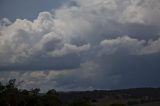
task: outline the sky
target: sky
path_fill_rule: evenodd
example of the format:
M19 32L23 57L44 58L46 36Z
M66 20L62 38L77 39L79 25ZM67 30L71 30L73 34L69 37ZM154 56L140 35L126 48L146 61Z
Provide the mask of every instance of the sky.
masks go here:
M62 4L67 1L70 1L68 0L0 0L0 18L8 18L13 21L15 21L17 19L27 19L31 20L35 19L40 12L45 11L51 11L53 9L57 8Z
M5 82L11 79L15 78L19 81L24 81L20 88L32 89L30 88L41 88L42 92L53 88L59 91L88 90L103 89L117 89L141 87L160 87L160 19L160 0L65 0L19 0L0 0L0 81Z

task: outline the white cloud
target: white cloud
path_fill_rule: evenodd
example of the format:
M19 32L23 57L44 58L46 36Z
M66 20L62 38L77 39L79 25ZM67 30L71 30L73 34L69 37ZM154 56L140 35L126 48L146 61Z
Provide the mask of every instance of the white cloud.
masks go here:
M141 50L142 49L144 44L145 44L145 41L143 40L140 41L136 39L131 38L127 36L123 36L125 37L119 37L115 39L108 39L101 42L100 44L102 47L103 48L102 53L111 54L113 54L119 51L122 52L128 52L127 55L128 53L131 54L138 54Z
M71 39L80 36L84 36L93 34L107 33L105 28L110 21L113 21L123 23L134 23L153 24L158 24L160 16L159 7L160 5L159 0L136 0L138 1L132 0L127 1L121 0L78 0L74 1L79 5L77 6L71 6L65 5L60 8L56 9L54 13L46 12L41 12L37 18L33 22L28 20L22 20L18 19L11 24L9 20L5 18L1 20L1 26L7 25L5 28L1 29L1 33L0 40L2 41L0 44L1 52L1 57L8 57L8 61L15 62L22 60L18 58L23 58L27 57L32 54L31 51L33 51L34 46L39 44L39 43L43 42L43 39L46 39L45 36L53 36L62 37L64 43L70 43ZM97 29L101 26L105 29ZM50 41L55 38L49 37Z
M97 14L102 20L105 16L105 19L110 19L116 21L118 20L118 22L123 23L137 23L151 25L159 25L160 12L159 10L160 4L159 0L123 0L97 0L78 0L78 2L82 8L82 9L86 9L87 13L89 11L93 13L93 12ZM93 15L94 14L91 14L95 17L97 17Z
M0 27L3 26L10 25L12 23L8 18L4 18L0 20Z
M158 53L160 52L160 41L159 39L154 41L152 40L147 41L145 40L140 40L133 38L131 38L127 36L122 36L124 37L120 37L113 39L108 39L101 41L100 45L102 48L102 49L99 53L99 55L104 55L102 54L108 55L117 53L121 53L135 55L144 55Z
M144 54L159 53L159 40L152 41L140 40L135 38L125 37L120 37L116 39L109 40L105 38L113 38L111 34L107 33L119 31L117 33L121 32L121 25L124 25L122 29L126 33L128 32L127 25L130 24L140 24L148 26L155 26L159 25L159 20L160 16L159 5L160 5L159 0L111 0L75 0L76 5L64 5L53 12L40 12L36 20L31 21L26 19L23 20L19 19L12 23L7 19L2 19L0 26L0 60L1 58L0 65L13 64L22 64L26 62L31 63L35 59L40 58L39 56L50 58L61 57L71 54L80 54L84 52L97 51L90 47L101 41L101 46L104 46L102 51L108 54L113 53L117 51L124 50L130 54ZM96 53L92 54L97 55Z
M159 0L151 0L153 1L149 0L130 0L128 4L129 5L125 7L127 8L122 12L122 17L120 17L120 21L122 22L137 23L141 23L151 25L159 25L160 11L158 10L160 10L159 6L160 8L160 4Z
M159 53L160 51L160 37L159 39L154 41L152 40L148 41L148 45L144 47L141 53L142 54L148 54Z
M85 45L79 46L68 44L64 44L64 45L60 50L56 50L50 53L49 54L55 57L64 56L64 55L76 53L77 54L81 52L86 51L90 49L90 45L89 44Z
M53 14L52 14L48 12L43 12L39 14L38 18L33 21L34 22L27 20L22 20L18 19L12 24L1 28L1 32L0 41L1 39L0 46L0 52L1 64L16 63L22 63L27 60L27 59L33 55L36 55L37 52L41 52L45 55L46 55L50 52L52 52L56 53L61 48L63 49L59 52L63 55L71 53L75 53L79 52L84 51L89 48L89 45L86 45L78 47L74 44L70 44L70 40L73 38L71 36L67 35L67 31L63 33L62 32L63 28L60 23L55 23L60 19L55 19ZM68 29L69 32L73 29ZM65 53L61 53L63 52L65 52Z

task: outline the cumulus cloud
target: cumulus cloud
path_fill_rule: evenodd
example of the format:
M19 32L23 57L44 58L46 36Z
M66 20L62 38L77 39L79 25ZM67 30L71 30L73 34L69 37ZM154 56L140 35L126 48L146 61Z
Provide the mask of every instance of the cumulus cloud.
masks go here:
M0 20L0 26L5 26L11 24L11 22L8 18L4 18Z
M99 14L102 19L109 19L120 22L121 23L135 23L150 24L151 25L155 24L159 25L159 20L158 20L160 16L159 7L160 5L159 0L152 0L154 1L146 0L130 0L126 1L122 0L98 0L100 1L94 0L78 0L78 2L83 8L83 9L87 8L88 10L88 11L96 13L94 14ZM102 17L105 16L107 17Z
M72 40L77 38L79 39L86 40L87 43L91 42L92 38L90 37L92 36L95 42L99 42L99 40L95 41L97 37L103 35L107 35L110 29L116 29L113 31L117 31L117 27L112 23L130 23L149 24L153 24L151 25L157 24L158 19L160 13L159 13L158 9L160 3L156 0L152 1L146 0L147 1L140 0L136 1L132 0L130 1L112 0L114 1L106 0L98 0L100 1L94 0L90 1L90 0L85 1L83 0L78 0L74 2L78 5L65 5L60 8L55 10L54 13L48 12L41 12L37 18L33 21L17 19L16 21L12 23L6 18L2 19L0 23L3 28L1 28L1 35L0 39L1 41L0 45L1 51L0 49L2 63L16 63L26 61L30 57L36 54L41 52L44 54L52 54L54 57L56 54L60 54L56 56L62 56L66 54L75 52L75 53L83 51L83 47L85 52L89 45L81 44L85 46L79 46L72 44ZM153 19L151 16L155 17L155 19ZM101 36L98 38L102 40ZM53 53L47 53L51 51ZM111 28L109 29L110 24Z
M99 53L105 53L106 55L113 54L118 52L118 53L122 52L120 53L125 53L133 55L144 55L158 53L160 52L160 48L159 50L160 44L159 39L154 41L152 40L147 41L145 40L140 40L128 37L129 36L125 36L123 37L119 37L115 39L110 39L104 40L100 42L100 46L102 47L102 51Z
M60 25L56 31L56 28L54 28L58 26L55 24L56 19L54 19L53 14L52 14L48 12L43 12L39 14L38 18L33 21L34 22L27 20L23 20L17 19L13 24L9 25L8 26L4 25L3 30L1 27L1 34L0 41L1 39L0 46L0 50L1 64L13 64L22 63L28 61L28 58L33 58L34 60L34 56L41 54L52 57L53 56L49 54L53 54L54 58L57 54L57 56L63 56L72 53L77 53L85 51L91 46L89 44L81 46L78 46L74 44L71 44L70 40L73 39L68 35L63 34L61 31L57 31L61 29Z
M149 1L151 0L140 0L134 1L136 0L131 0L129 4L124 11L123 10L122 16L120 20L123 22L139 23L142 23L152 25L159 25L159 21L158 18L160 18L160 11L159 13L160 7L159 9L160 4L159 0Z
M146 70L146 75L142 82L146 86L145 79L152 79L149 76L152 69L156 72L160 69L157 64L160 60L158 57L160 52L159 24L160 12L159 10L160 4L159 0L92 0L74 0L71 2L63 5L57 9L50 12L40 12L37 18L33 21L25 19L18 19L11 23L6 17L0 21L0 70L2 74L1 80L5 79L3 76L10 78L6 73L12 74L20 78L25 79L29 86L34 85L37 81L37 87L49 83L59 89L73 89L80 88L78 89L97 88L111 88L122 87L121 84L127 87L129 82L125 81L128 77L129 81L133 81L136 87L136 82L133 77L129 78L126 74L132 73L134 77L139 75L138 80L142 74L135 74L141 72L141 70ZM129 71L125 71L130 69L125 66L133 67ZM159 80L156 73L153 75ZM150 63L154 60L155 59L156 63ZM5 72L7 69L10 72ZM10 73L11 70L14 73Z
M54 52L50 53L52 56L57 56L55 57L60 56L62 56L68 54L74 53L78 53L89 50L90 46L89 44L77 47L78 46L67 44L65 44L63 48L59 50L55 50Z

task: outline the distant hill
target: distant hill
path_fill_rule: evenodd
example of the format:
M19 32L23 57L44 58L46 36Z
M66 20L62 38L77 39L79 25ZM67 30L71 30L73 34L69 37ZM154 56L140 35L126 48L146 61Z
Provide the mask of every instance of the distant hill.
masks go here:
M129 89L113 90L101 90L87 91L83 91L65 92L59 92L59 98L63 101L67 101L71 102L77 99L82 98L87 98L91 100L91 102L97 106L108 106L113 103L116 102L120 102L125 104L129 106L131 105L134 106L150 106L146 104L159 104L158 106L160 106L160 92L160 88L133 88ZM155 105L151 105L153 106ZM143 104L145 105L142 105Z
M147 103L136 105L133 106L160 106L160 102L153 102L151 103Z

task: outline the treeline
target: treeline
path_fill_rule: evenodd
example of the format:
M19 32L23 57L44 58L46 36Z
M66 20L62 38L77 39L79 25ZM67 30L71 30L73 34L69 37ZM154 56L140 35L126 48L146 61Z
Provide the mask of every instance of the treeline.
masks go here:
M3 84L0 81L0 106L95 106L91 104L90 100L85 98L81 98L71 102L64 102L60 100L59 95L54 89L50 90L46 93L44 94L40 93L40 89L38 88L33 89L29 90L23 89L18 89L18 86L23 82L20 82L16 83L16 79L12 79L7 82L9 83Z
M28 90L24 89L19 89L19 87L23 82L24 81L18 82L16 82L16 79L11 79L5 84L0 83L0 106L102 106L98 104L107 104L104 106L127 106L140 104L154 102L160 101L160 88L137 88L131 89L113 90L109 91L103 90L85 91L65 92L58 92L54 89L49 90L45 93L40 93L40 88L36 88Z

